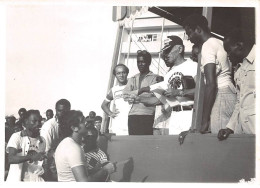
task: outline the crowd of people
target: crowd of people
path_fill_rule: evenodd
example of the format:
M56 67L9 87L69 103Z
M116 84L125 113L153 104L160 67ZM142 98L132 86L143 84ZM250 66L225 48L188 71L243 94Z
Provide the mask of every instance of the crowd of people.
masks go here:
M116 167L114 163L109 162L107 156L98 146L98 139L101 134L101 130L102 117L97 115L92 110L86 118L81 111L70 110L71 106L69 101L65 99L61 99L55 104L56 115L50 108L46 112L46 120L43 120L39 110L28 110L21 108L18 112L20 118L16 121L15 116L7 116L5 126L5 141L6 145L5 166L5 180L14 182L21 181L106 181L110 181L109 174L113 173Z
M212 36L208 26L208 20L202 15L190 15L183 23L183 27L193 45L191 58L185 58L185 47L181 38L177 36L168 36L161 51L161 56L169 70L164 76L154 74L150 69L152 57L147 50L138 50L136 55L139 73L128 79L129 68L123 64L119 64L114 67L113 73L116 78L118 85L111 88L101 106L103 110L111 119L108 132L118 135L179 135L180 143L189 132L195 131L191 129L197 71L199 67L204 76L205 87L201 127L198 131L202 134L213 132L220 141L228 138L229 134L255 134L255 100L256 96L255 85L255 34L241 29L235 29L226 34L223 41ZM71 110L71 103L65 99L61 99L55 104L56 115L50 109L46 111L46 119L43 119L38 110L28 110L21 108L18 113L20 117L17 123L14 115L6 118L6 181L110 181L110 174L116 171L116 165L108 160L107 155L97 146L97 140L102 133L101 128L102 118L92 110L86 118L81 111ZM201 63L200 67L197 62Z

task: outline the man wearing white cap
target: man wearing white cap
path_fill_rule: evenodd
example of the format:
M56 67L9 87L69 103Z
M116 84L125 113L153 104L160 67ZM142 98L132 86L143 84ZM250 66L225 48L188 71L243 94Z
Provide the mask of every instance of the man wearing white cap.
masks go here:
M184 59L184 47L183 42L181 38L177 36L168 36L168 38L165 42L165 47L161 50L162 54L162 57L165 62L166 66L170 68L168 72L164 77L164 81L157 84L152 85L149 87L142 88L140 93L142 92L153 91L160 102L164 104L168 104L172 109L169 126L169 135L178 134L189 129L191 125L192 121L192 112L194 100L193 99L195 84L194 80L197 72L197 63L196 63L189 59ZM153 101L155 105L159 103L154 99L150 99L139 97L136 99L145 104L151 104Z

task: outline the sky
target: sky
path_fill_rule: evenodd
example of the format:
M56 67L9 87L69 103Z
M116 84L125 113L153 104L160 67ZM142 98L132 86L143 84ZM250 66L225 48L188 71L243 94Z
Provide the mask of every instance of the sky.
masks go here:
M48 108L55 110L55 103L62 98L68 99L71 103L72 109L81 110L85 116L92 110L102 117L103 113L100 106L106 95L110 70L116 37L117 28L118 24L112 21L112 6L105 6L85 4L73 5L42 5L36 4L30 5L15 5L9 6L6 10L6 48L5 103L5 115L10 115L14 114L17 118L19 108L23 107L27 109L38 109L44 117L45 112Z

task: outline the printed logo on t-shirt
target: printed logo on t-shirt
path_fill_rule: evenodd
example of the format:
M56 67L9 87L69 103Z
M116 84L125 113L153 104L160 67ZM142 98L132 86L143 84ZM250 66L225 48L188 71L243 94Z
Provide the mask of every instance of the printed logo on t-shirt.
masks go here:
M114 96L114 100L118 99L123 98L123 92L122 91L124 90L118 90L120 91L115 91Z
M181 80L183 76L184 75L180 72L174 72L168 80L168 87L171 88L178 89L182 89L182 84Z

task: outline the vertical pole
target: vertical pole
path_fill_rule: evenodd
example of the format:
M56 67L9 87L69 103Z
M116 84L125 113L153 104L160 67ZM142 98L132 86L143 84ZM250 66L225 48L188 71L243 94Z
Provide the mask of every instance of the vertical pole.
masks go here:
M133 19L131 25L130 33L129 38L130 36L129 40L129 44L127 57L127 61L126 65L128 66L128 62L130 54L131 48L131 46L132 34L134 21Z
M200 130L201 126L203 109L204 95L205 84L204 81L204 76L201 72L200 68L201 64L201 55L200 53L198 60L197 76L196 81L196 87L194 101L194 105L192 121L192 125L191 129L195 130L198 132ZM209 28L211 28L212 18L212 7L203 7L203 13L202 13L207 19L209 24Z
M160 48L160 52L162 48L163 35L165 22L165 18L163 18L163 22L161 31L161 35ZM159 57L158 68L158 73L157 73L159 76L160 66L160 58L161 60L160 56L161 58L161 53L159 53Z

